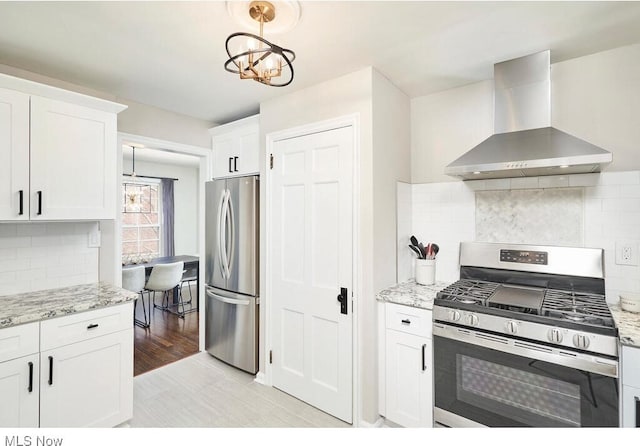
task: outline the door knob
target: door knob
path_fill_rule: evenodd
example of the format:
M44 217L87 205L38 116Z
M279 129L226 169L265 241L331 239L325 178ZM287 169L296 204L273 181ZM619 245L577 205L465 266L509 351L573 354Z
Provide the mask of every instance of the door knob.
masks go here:
M348 292L347 288L341 288L340 294L337 297L337 299L340 303L340 310L341 314L348 314L348 307L347 296Z

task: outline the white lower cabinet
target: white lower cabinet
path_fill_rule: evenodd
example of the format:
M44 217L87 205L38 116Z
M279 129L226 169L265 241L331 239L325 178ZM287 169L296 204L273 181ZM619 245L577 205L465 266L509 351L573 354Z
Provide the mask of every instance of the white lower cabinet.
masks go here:
M126 330L46 351L40 354L42 369L40 380L40 427L112 427L132 417L133 374L133 329Z
M621 367L622 371L621 380L621 410L622 414L621 419L622 423L622 427L640 427L640 373L637 372L640 370L640 348L626 346L622 346L621 351Z
M38 427L39 423L39 357L37 353L28 356L0 363L0 393L2 401L0 405L0 427L19 427L23 428Z
M120 305L3 329L0 330L0 427L113 427L132 418L133 404L133 315L132 303Z
M380 354L384 359L381 363L384 367L380 374L380 412L388 420L405 427L433 427L433 395L432 342L431 335L432 329L431 312L424 309L386 303L383 311L378 311L382 319L379 333L383 339L380 343Z

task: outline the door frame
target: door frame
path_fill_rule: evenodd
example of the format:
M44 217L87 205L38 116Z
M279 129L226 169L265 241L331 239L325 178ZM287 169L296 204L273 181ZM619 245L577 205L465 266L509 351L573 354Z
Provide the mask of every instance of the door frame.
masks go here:
M123 172L123 145L140 144L147 148L195 156L199 158L198 191L199 195L198 206L199 211L198 226L198 249L201 259L199 263L199 274L201 278L205 277L204 255L205 251L205 182L211 180L213 152L211 148L190 145L133 134L118 132L117 143L117 171L116 218L114 222L104 221L100 222L103 246L107 246L112 243L114 247L113 250L100 249L100 277L117 286L121 286L122 218L121 212L122 206L121 187ZM205 351L205 311L199 311L199 351ZM198 308L204 309L204 293L205 281L200 279L198 294L199 298Z
M359 377L360 363L359 314L358 305L361 294L360 258L359 254L360 234L360 114L355 113L302 125L287 129L273 132L266 135L265 168L264 178L266 195L265 206L266 217L265 244L266 255L265 270L265 295L261 297L261 303L265 312L264 375L258 374L257 381L269 386L273 386L272 373L272 366L269 362L268 353L272 348L273 343L271 326L272 314L271 296L272 292L271 273L272 275L271 258L272 242L270 234L270 225L272 217L272 206L270 198L272 183L270 164L270 155L273 151L275 143L284 140L341 128L351 127L353 140L353 162L352 233L352 306L352 423L354 427L360 427L360 382Z

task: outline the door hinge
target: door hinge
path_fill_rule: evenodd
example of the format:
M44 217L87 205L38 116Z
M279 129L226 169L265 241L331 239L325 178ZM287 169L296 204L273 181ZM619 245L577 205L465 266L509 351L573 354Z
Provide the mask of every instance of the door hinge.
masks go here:
M270 350L269 355L269 363L272 364L273 362L273 354L272 350Z
M273 154L270 154L270 169L273 169L274 165L274 158Z

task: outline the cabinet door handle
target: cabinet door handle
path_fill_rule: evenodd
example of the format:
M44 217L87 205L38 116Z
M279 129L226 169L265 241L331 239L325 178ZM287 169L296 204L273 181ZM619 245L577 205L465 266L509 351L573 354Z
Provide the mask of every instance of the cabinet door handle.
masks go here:
M234 172L238 172L237 166L237 162L238 158L236 155L234 158Z
M31 393L33 392L33 376L34 366L33 362L29 362L28 364L29 370L29 379L28 392Z
M52 356L48 356L49 364L49 374L48 383L50 386L53 385L53 358Z
M232 173L233 173L232 166L233 157L229 157L229 172Z
M400 321L402 322L401 323L406 325L410 325L411 321L408 319L404 319Z
M422 347L422 371L426 371L427 368L426 363L426 344L423 344Z
M17 215L23 215L24 211L23 206L23 200L24 192L25 191L21 190L19 192L19 214Z
M42 191L38 191L37 193L38 199L38 206L37 215L41 215L42 213Z
M635 396L635 427L640 427L640 398L637 396Z
M96 328L100 325L98 324L93 323L89 325L88 324L87 329L91 329Z

